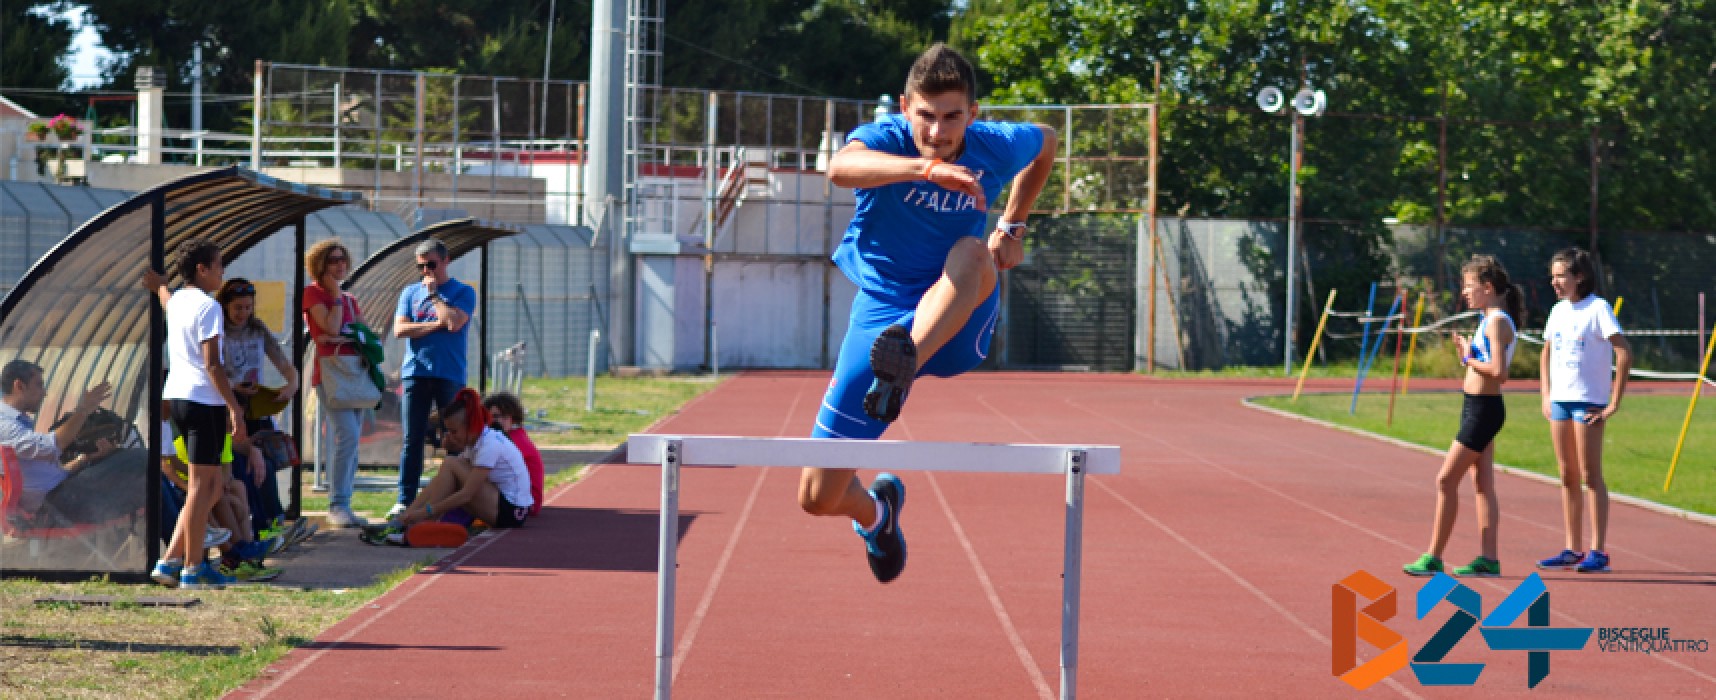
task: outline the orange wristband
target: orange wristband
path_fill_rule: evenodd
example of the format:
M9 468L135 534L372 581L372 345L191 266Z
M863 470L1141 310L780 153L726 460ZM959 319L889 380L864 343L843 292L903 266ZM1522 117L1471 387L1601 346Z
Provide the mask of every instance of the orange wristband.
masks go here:
M931 173L936 166L942 164L942 160L935 158L931 158L930 162L922 172L920 179L929 181Z

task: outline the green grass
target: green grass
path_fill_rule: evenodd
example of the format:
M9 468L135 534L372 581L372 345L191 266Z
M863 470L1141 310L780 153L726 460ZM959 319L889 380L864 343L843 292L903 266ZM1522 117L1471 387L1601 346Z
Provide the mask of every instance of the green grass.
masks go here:
M294 648L304 645L328 627L395 586L434 558L386 575L368 587L344 591L301 591L264 587L237 587L222 591L197 591L202 605L186 609L141 607L133 602L138 595L183 595L100 580L71 584L54 584L25 579L0 580L0 610L4 610L4 644L0 644L0 694L9 697L142 697L217 698L249 681ZM69 604L33 605L32 599L52 595L107 595L117 597L117 604L106 607Z
M1610 490L1706 514L1716 514L1716 400L1701 400L1686 439L1670 493L1663 493L1663 485L1687 407L1687 396L1632 395L1624 400L1622 407L1605 429L1603 470ZM1296 404L1287 396L1262 397L1257 403L1443 450L1447 449L1458 429L1462 397L1457 393L1420 393L1401 397L1396 404L1392 427L1387 425L1387 396L1367 395L1360 397L1357 415L1348 415L1351 395L1304 395ZM1543 417L1538 393L1506 394L1508 420L1496 441L1497 462L1552 476L1558 475L1547 423Z

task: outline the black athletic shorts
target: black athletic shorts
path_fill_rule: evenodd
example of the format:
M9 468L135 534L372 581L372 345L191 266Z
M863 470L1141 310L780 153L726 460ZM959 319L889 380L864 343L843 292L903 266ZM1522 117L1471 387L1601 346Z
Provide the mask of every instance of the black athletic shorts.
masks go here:
M222 458L226 441L229 435L228 411L225 406L203 404L189 400L173 399L170 403L170 418L177 435L183 437L190 463L194 465L219 465L225 462Z
M509 502L504 494L497 494L497 521L493 526L497 528L517 528L523 525L529 514L529 508L516 506Z
M1472 450L1480 452L1487 448L1505 424L1506 416L1505 403L1501 395L1478 395L1464 394L1464 399L1460 429L1456 437L1456 441Z

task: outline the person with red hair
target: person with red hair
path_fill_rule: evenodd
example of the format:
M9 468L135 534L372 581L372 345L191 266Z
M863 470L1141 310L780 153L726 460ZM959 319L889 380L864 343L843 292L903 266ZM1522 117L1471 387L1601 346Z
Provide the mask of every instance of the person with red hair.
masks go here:
M406 528L419 522L437 520L458 509L497 528L515 528L523 525L534 502L529 474L522 454L504 434L491 428L489 415L476 391L466 388L459 390L441 416L444 430L442 446L449 452L436 476L397 518L398 527Z

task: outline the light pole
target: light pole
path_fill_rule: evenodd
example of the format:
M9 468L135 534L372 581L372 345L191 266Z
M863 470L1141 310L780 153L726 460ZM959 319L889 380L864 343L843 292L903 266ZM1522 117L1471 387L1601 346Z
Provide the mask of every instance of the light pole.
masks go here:
M1294 356L1293 346L1297 299L1296 291L1297 239L1297 227L1299 210L1297 176L1301 158L1301 134L1304 117L1321 115L1326 107L1326 97L1322 90L1313 90L1307 85L1296 94L1292 102L1293 108L1291 134L1289 204L1287 242L1287 261L1284 340L1284 373L1291 375ZM1286 103L1281 90L1272 86L1261 89L1257 96L1257 104L1265 112L1271 114L1279 112Z

